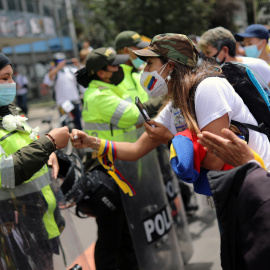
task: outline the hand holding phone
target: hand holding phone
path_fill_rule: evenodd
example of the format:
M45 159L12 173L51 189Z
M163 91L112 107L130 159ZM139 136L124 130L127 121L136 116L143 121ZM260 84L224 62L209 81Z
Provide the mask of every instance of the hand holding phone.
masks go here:
M146 110L140 100L139 97L136 97L135 99L135 103L139 110L141 114L145 120L150 126L155 127L155 126L148 123L148 122L150 119L150 118Z

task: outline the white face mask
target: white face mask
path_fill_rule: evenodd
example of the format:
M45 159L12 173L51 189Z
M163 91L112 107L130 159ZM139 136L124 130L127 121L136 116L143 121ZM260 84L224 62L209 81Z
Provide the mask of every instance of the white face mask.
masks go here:
M169 74L165 79L164 81L163 77L161 75L168 63L168 62L162 66L158 71L149 72L144 72L141 74L140 83L141 85L144 89L149 95L149 96L156 97L160 96L165 95L168 93L168 89L166 81L165 81L167 78L168 82L171 78ZM157 72L161 69L163 69L162 70L160 74Z

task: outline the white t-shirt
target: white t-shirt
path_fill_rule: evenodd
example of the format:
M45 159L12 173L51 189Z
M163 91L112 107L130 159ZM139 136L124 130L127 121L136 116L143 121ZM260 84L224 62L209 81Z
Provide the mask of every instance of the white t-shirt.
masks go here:
M195 95L195 109L199 128L201 129L213 121L228 113L229 117L229 120L235 120L242 123L257 125L257 122L239 96L226 79L217 77L212 77L203 80L197 87ZM262 157L268 170L270 170L270 145L268 139L264 134L251 130L249 130L249 146ZM174 125L175 119L174 110L171 103L168 103L156 118L157 119L154 120L166 126L174 135L181 130L176 130L175 123ZM184 125L184 121L183 119L182 125Z
M77 70L77 68L71 67L64 67L62 70L58 71L56 79L55 84L52 81L50 84L50 80L47 76L46 80L46 84L51 86L54 84L55 96L56 102L59 106L60 105L66 101L68 100L71 101L77 101L81 98L79 98L79 93L76 80L75 73Z
M28 85L28 80L26 76L21 74L17 74L16 78L15 76L15 81L17 85L18 89L17 87L17 95L23 95L27 93L28 92L28 88L27 87L23 87L24 85Z
M172 102L169 102L160 112L155 119L155 121L162 124L170 130L174 135L179 132L185 130L187 127L187 125L183 115L180 109L172 107Z
M259 81L263 88L267 88L265 86L265 82L267 86L270 82L270 67L267 63L267 62L261 59L249 57L238 57L242 59L242 63L248 66L254 71L254 75L258 81Z

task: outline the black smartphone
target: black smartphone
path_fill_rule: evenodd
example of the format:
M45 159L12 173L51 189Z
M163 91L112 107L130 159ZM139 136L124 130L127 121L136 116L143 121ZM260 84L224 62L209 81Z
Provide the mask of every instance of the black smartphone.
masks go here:
M147 122L151 119L150 118L146 110L140 100L139 97L136 97L135 99L135 103L139 110L141 114L147 123L149 123ZM156 127L154 125L148 124L151 125L152 127Z

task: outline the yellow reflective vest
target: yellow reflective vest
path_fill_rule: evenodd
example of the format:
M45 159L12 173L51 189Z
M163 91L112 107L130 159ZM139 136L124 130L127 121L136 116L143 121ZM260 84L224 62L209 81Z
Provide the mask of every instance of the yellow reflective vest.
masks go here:
M119 84L118 83L117 87L123 90L128 92L134 103L135 101L135 97L137 96L139 97L141 102L143 103L149 100L149 96L140 84L140 73L136 72L132 72L134 71L134 67L124 64L123 64L119 66L123 67L122 68L124 73L124 77L123 81Z
M43 221L47 231L49 239L53 238L61 234L54 218L54 212L56 208L56 199L52 190L51 191L50 182L51 180L48 169L46 164L28 180L23 182L22 184L15 187L15 180L14 165L13 161L12 154L16 152L23 147L29 145L33 140L29 137L31 130L30 126L24 125L24 130L16 130L11 132L6 130L0 129L0 201L16 197L22 196L36 192L41 191L48 205L46 211L43 216Z
M85 132L92 136L94 136L108 140L117 140L115 138L124 133L134 130L136 125L141 124L144 120L128 92L114 85L97 80L92 80L84 94L84 107L82 113L83 119L85 123Z

